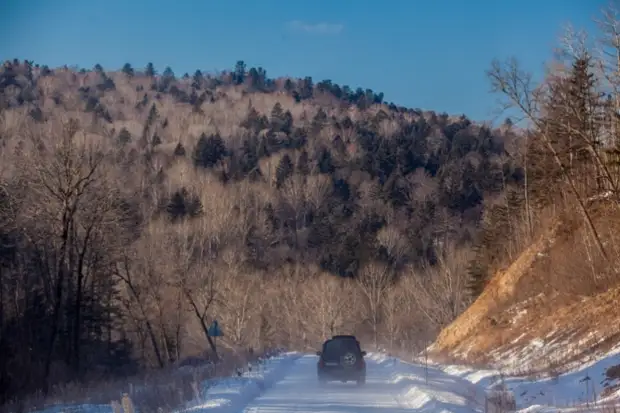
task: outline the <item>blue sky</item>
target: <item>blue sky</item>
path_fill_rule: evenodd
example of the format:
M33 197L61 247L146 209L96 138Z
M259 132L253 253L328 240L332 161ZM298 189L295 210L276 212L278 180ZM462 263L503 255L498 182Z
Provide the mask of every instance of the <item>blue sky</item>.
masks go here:
M361 86L384 92L387 100L406 106L458 114L463 113L476 120L491 119L497 107L484 73L493 58L515 55L529 68L538 70L548 57L564 24L570 20L578 27L593 27L592 19L605 4L605 0L385 0L381 2L366 0L239 0L233 1L217 0L0 0L0 59L25 58L53 67L65 64L89 67L99 63L108 69L119 68L126 62L141 68L151 60L160 71L169 64L177 75L200 70L230 69L240 58L250 66L263 66L270 76L312 76L316 81L326 79L353 87Z

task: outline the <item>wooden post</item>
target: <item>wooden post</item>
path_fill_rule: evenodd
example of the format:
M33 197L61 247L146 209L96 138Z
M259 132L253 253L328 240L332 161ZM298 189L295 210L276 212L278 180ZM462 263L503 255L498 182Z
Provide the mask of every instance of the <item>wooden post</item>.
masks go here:
M428 340L426 340L425 345L425 382L428 386Z

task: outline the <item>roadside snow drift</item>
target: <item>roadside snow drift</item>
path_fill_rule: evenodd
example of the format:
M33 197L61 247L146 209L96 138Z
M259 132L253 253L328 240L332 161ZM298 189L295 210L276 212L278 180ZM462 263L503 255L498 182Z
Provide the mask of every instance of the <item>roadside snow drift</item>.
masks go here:
M265 359L261 366L253 366L252 371L246 371L240 376L210 379L202 383L201 400L196 400L184 408L177 411L176 413L187 412L234 413L241 411L248 402L270 387L273 383L282 378L300 355L294 351ZM111 404L60 404L43 409L37 413L115 413ZM140 413L137 408L135 413Z
M500 378L498 370L478 370L461 366L449 366L439 367L446 373L453 377L458 376L481 388L492 388L501 384L514 394L517 408L525 412L546 412L550 409L556 412L562 410L570 411L577 408L583 411L592 411L618 404L620 383L618 372L610 378L609 372L611 368L620 369L620 348L614 348L610 352L587 363L576 365L569 371L556 377L537 379L531 379L524 377L508 377Z
M187 408L179 411L183 412L235 413L237 413L254 398L269 388L277 381L283 378L293 364L301 355L295 352L290 352L266 360L264 364L244 373L239 377L231 377L223 379L216 379L203 383L202 400L197 401Z

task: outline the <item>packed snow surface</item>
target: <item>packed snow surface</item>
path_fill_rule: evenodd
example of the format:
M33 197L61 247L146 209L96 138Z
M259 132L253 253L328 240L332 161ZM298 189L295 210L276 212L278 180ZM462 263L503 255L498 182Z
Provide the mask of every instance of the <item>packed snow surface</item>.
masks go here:
M238 391L236 397L227 396L220 390L211 389L208 393L208 400L192 411L232 413L303 413L307 412L318 413L343 412L374 413L427 412L483 412L484 397L482 392L477 392L477 386L461 378L449 375L437 369L431 369L426 375L424 367L404 363L393 358L372 354L367 357L367 383L359 388L355 383L330 382L325 387L318 384L316 373L317 356L311 355L300 355L287 362L279 363L281 372L277 381L268 380L262 393L255 397L242 396L243 391ZM240 409L240 403L231 399L239 400L244 399L245 406Z

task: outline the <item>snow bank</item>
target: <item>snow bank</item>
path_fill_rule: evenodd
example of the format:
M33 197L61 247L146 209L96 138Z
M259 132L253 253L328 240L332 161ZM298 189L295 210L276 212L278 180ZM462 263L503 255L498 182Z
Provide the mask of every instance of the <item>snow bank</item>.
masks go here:
M65 404L59 404L44 409L38 412L43 413L114 413L110 404L96 404L77 404L73 405Z
M298 352L288 352L266 360L264 364L255 367L250 371L244 372L241 376L210 380L203 383L202 400L196 401L178 412L235 413L240 410L251 401L283 377L295 360L301 356Z
M202 400L198 400L178 411L178 413L187 412L234 413L285 375L288 368L300 355L295 352L288 352L266 359L262 365L253 367L251 371L245 371L241 376L212 379L202 382ZM36 413L114 413L110 404L64 404L48 407Z
M463 366L438 366L442 371L452 376L460 378L485 389L491 389L503 383L508 390L514 393L517 406L523 412L534 412L543 413L553 406L553 411L579 409L595 410L600 408L604 405L614 404L620 401L620 392L617 388L620 382L607 377L606 373L609 368L615 366L620 366L620 348L616 348L604 355L577 366L574 362L568 371L555 377L541 378L532 378L501 375L499 370L480 370ZM600 406L594 408L595 403ZM605 396L600 395L605 391Z
M509 378L505 380L507 386L515 392L519 406L527 407L536 405L545 406L569 406L590 404L594 402L605 402L618 398L618 391L613 391L605 397L600 397L603 390L618 383L614 380L607 380L606 375L607 368L620 365L620 351L615 350L598 360L591 362L557 377L533 381L523 378Z
M457 412L468 413L484 410L485 393L482 387L457 376L452 376L437 368L433 367L426 368L420 364L409 363L387 355L378 353L370 353L366 359L371 360L379 367L388 371L389 383L395 386L398 401L400 406L405 409L411 409L421 412Z

